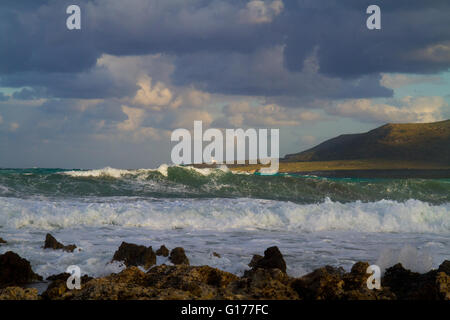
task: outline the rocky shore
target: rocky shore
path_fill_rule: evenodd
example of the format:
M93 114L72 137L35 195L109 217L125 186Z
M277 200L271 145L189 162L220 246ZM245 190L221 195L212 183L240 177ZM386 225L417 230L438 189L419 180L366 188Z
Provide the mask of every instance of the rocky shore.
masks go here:
M66 284L69 274L65 273L51 276L46 279L49 287L39 295L36 288L25 288L37 281L43 281L42 277L34 273L29 262L11 251L0 255L0 300L139 300L144 299L165 300L192 299L196 300L223 299L230 300L253 299L300 300L450 300L450 261L446 260L436 269L421 275L406 269L399 263L387 269L381 279L381 288L372 290L367 289L367 280L370 275L366 272L369 262L359 262L355 263L350 272L331 266L325 266L299 278L290 277L286 272L286 263L278 247L271 247L264 251L264 255L255 255L249 264L250 269L240 276L207 266L191 266L184 249L180 247L170 250L164 246L155 251L150 247L123 242L113 256L112 260L122 261L126 267L122 272L104 277L94 278L84 275L81 279L81 290L69 290ZM51 235L47 235L46 248L59 249L73 251L75 245L65 246L57 242ZM166 256L173 265L156 265L156 255Z

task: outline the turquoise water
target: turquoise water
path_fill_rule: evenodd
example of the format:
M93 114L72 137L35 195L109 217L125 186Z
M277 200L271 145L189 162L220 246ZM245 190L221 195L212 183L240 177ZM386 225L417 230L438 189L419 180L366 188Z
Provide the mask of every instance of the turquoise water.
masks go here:
M369 202L383 200L405 201L411 199L418 200L432 204L439 204L450 202L450 179L369 179L347 178L327 178L283 175L271 176L263 176L239 174L218 170L201 171L182 167L169 167L166 172L155 170L121 170L108 168L101 170L24 169L0 169L0 196L7 197L27 198L34 196L41 196L57 198L86 197L109 197L116 196L166 198L248 198L276 200L307 204L321 202L328 198L342 203L357 201Z

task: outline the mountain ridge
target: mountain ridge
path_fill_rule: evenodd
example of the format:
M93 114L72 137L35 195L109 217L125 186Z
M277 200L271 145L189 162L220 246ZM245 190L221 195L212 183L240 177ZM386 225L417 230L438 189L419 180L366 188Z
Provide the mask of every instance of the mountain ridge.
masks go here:
M423 161L427 162L450 164L450 120L428 123L407 123L403 124L393 123L389 123L364 133L350 134L343 134L325 141L314 147L298 153L288 154L284 157L283 161L292 162L301 162L322 161L376 159L383 160Z

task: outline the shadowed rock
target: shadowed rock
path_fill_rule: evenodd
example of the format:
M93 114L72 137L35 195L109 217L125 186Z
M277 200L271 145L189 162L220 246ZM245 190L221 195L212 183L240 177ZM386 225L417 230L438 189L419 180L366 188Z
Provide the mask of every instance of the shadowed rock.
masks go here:
M253 255L252 259L248 265L248 266L252 268L256 267L257 263L263 258L263 256L256 254L254 255Z
M8 242L6 241L2 238L0 236L0 244L5 244Z
M0 287L14 286L18 286L26 284L35 281L42 280L42 277L34 273L29 262L18 255L11 251L9 251L4 254L0 255Z
M390 288L393 293L401 300L433 300L450 299L450 276L446 273L435 269L424 274L417 273L406 269L399 263L390 268L387 269L382 280L382 285ZM448 263L441 265L444 271Z
M161 245L161 247L156 251L156 255L159 256L168 257L170 252L169 249L164 246L166 245Z
M327 266L315 270L312 272L292 282L292 287L298 294L302 298L306 300L339 300L344 291L344 282L342 279L342 275L340 270L331 266Z
M115 252L112 261L123 261L126 266L143 266L147 269L156 264L156 255L153 250L151 246L147 248L146 246L122 242L122 243L118 250Z
M278 247L274 246L269 248L265 250L264 255L264 257L258 260L254 263L254 268L258 268L269 269L275 268L279 269L283 272L286 273L286 264L282 255ZM255 255L251 262L252 263L255 258Z
M212 253L212 254L214 257L221 258L221 255L219 253L215 252Z
M52 235L48 233L46 236L44 247L44 249L48 249L48 248L57 250L60 249L61 249L68 252L72 252L77 248L74 244L66 246L56 240Z
M185 253L185 251L182 247L179 247L175 248L171 251L169 259L173 264L178 265L185 264L183 265L188 265L190 264L188 259Z

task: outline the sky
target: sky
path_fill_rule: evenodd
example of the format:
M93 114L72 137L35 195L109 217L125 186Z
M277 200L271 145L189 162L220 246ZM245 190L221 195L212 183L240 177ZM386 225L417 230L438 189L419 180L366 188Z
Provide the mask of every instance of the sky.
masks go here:
M194 120L202 120L205 128L280 128L280 155L299 152L340 134L365 132L386 123L431 122L450 118L450 1L446 0L343 0L83 0L1 0L0 5L0 167L102 168L107 166L119 168L152 168L170 162L171 132L178 128L192 129ZM66 9L71 3L81 7L81 30L68 30ZM368 5L377 4L381 10L381 30L369 30L366 25Z

